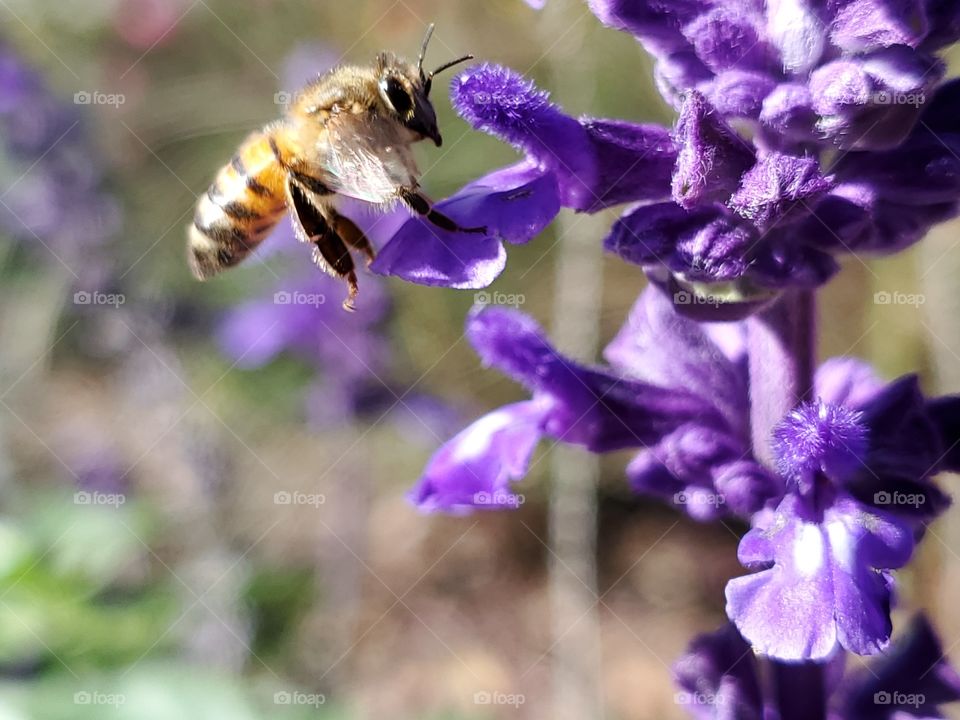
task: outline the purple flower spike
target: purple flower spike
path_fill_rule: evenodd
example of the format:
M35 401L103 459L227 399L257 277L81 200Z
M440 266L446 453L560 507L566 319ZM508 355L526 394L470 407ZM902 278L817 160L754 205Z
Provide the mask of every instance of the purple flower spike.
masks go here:
M739 555L742 565L760 572L731 580L726 588L727 614L756 652L784 661L827 660L840 647L858 654L874 654L885 649L892 628L889 615L892 578L886 570L901 567L909 560L915 543L911 527L887 513L867 509L850 498L840 497L821 513L814 510L803 497L788 494L768 523L753 528L741 541Z
M804 404L792 411L774 431L774 447L778 462L778 469L784 476L803 481L809 479L812 473L819 471L832 478L845 478L861 468L867 452L867 431L858 412L845 407L818 402Z
M741 175L755 163L755 155L750 146L733 131L716 113L713 107L699 92L693 91L688 96L682 109L675 132L676 142L680 149L672 179L672 193L675 201L686 210L707 202L724 202L738 187Z

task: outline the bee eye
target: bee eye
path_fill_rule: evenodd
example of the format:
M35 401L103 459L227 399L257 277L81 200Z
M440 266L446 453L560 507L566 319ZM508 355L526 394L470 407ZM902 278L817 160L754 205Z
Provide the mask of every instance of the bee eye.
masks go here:
M381 81L381 88L389 102L398 115L405 116L409 114L413 107L413 101L409 94L400 82L394 78L388 78Z

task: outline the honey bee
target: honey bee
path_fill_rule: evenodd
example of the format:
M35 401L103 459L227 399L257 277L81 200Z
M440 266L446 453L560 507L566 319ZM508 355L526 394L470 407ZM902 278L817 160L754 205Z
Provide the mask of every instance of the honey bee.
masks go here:
M244 260L270 232L286 212L290 213L298 240L312 245L312 261L331 276L344 279L349 289L343 307L352 311L359 288L351 250L361 253L370 265L376 252L356 224L336 210L336 197L343 196L384 206L399 202L444 230L485 234L486 227L465 228L436 210L419 188L418 172L410 146L427 138L440 148L442 141L434 108L429 98L434 75L473 58L471 54L443 64L431 73L423 72L423 59L435 26L429 25L416 66L388 52L380 53L370 66L338 66L307 85L289 106L283 118L248 136L229 163L220 170L206 194L199 198L193 224L188 231L188 259L193 275L202 281Z

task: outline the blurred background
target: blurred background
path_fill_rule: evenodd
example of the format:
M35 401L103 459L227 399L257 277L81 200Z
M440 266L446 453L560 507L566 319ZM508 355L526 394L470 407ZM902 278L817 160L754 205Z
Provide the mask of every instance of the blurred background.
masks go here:
M652 88L650 62L630 37L601 27L579 1L552 0L541 14L518 0L458 3L423 0L320 2L295 0L0 0L0 719L24 718L410 718L443 719L603 717L633 719L685 717L670 684L670 666L693 635L721 625L726 578L741 573L734 554L741 526L700 525L630 494L622 478L626 454L601 459L543 446L522 488L526 501L518 512L455 518L419 515L404 498L432 451L466 422L524 392L481 366L461 334L475 293L419 287L364 274L356 315L340 310L343 288L316 273L285 221L254 259L207 284L196 283L185 268L184 235L196 199L248 132L273 119L304 80L342 60L366 63L381 48L415 56L428 21L438 23L427 65L467 52L526 72L571 112L671 124L674 115ZM869 359L887 377L918 370L928 391L960 391L959 227L944 226L919 247L888 260L851 259L820 297L822 357L846 353ZM599 254L607 217L565 216L527 247L510 247L508 268L492 288L554 330L561 348L588 362L613 335L645 282L639 269ZM902 606L930 611L952 655L960 638L960 525L950 512L928 535L919 559L902 575ZM450 109L444 81L435 94L445 146L417 148L426 189L438 199L515 156L509 148L468 128ZM394 220L368 217L375 238ZM877 293L909 294L911 302L885 303Z

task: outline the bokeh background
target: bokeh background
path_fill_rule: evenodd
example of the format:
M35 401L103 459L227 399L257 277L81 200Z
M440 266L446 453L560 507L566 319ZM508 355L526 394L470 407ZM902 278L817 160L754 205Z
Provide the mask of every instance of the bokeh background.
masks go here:
M456 518L419 516L403 497L434 448L479 413L522 396L521 390L481 366L461 334L474 292L422 288L364 274L358 314L339 310L343 289L319 276L284 224L255 258L210 283L195 283L185 267L184 234L196 199L246 134L280 114L286 93L339 60L365 62L382 48L414 56L428 21L438 23L427 66L467 51L530 74L571 112L670 123L674 115L652 88L651 63L630 37L603 28L576 0L554 0L539 14L519 0L450 3L437 0L247 0L0 0L0 719L117 717L141 720L292 718L682 718L668 669L692 635L722 624L724 581L738 573L736 524L700 525L630 494L622 478L625 455L594 459L543 446L522 489L526 501L517 512ZM888 377L918 370L928 391L960 391L959 227L945 225L918 247L891 259L852 258L820 297L822 356L846 353L869 359ZM590 362L615 332L644 282L639 269L600 255L599 241L611 218L566 216L527 247L511 247L508 268L491 290L555 329L562 348ZM953 510L931 532L902 583L899 622L919 607L931 613L952 656L960 645L960 525ZM418 149L426 189L438 198L513 158L512 150L470 129L451 111L442 81L435 98L446 143ZM390 216L364 219L375 238L390 228Z

